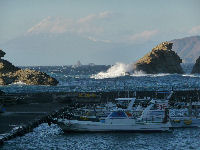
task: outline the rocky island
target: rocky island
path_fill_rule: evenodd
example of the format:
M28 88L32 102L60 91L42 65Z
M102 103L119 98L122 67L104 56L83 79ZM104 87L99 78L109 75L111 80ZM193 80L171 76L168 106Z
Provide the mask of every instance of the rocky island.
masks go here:
M194 65L191 73L193 74L198 73L200 73L200 55L199 57L196 61L195 65Z
M57 85L58 83L58 81L54 78L51 77L45 73L38 71L28 69L22 70L22 69L15 66L8 61L1 58L6 54L6 53L0 49L0 85L6 85L19 82L22 82L28 85Z
M183 72L181 65L182 61L178 55L173 51L172 50L173 43L169 42L163 42L152 49L152 51L147 54L136 62L134 65L134 70L137 71L142 71L148 74L167 73L175 73L182 74Z

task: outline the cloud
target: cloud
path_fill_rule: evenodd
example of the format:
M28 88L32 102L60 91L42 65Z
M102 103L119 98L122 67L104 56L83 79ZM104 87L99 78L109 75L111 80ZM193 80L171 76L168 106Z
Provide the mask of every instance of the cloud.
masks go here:
M50 16L44 19L37 24L30 28L27 32L28 34L47 33L63 33L70 32L80 34L99 34L104 32L104 30L103 26L98 25L100 24L99 21L101 21L112 16L112 12L108 11L104 11L97 14L91 14L87 16L80 18L76 20L72 19L57 17L50 17Z
M87 23L92 21L97 20L108 18L110 18L111 17L113 13L109 11L103 11L105 12L101 12L98 14L92 14L85 17L79 19L78 22L79 23Z
M92 15L89 15L85 17L79 19L78 22L79 23L85 23L89 22L93 20L98 16L94 14L90 14Z
M64 33L68 31L72 31L74 23L73 24L73 20L67 19L56 17L55 18L48 16L50 17L48 17L44 19L40 22L32 27L26 32L29 33L34 33L32 34L37 33Z
M88 39L89 40L94 42L98 42L111 43L111 41L109 40L100 40L94 37L89 36Z
M134 41L132 42L139 41L148 41L149 40L158 33L158 30L147 30L140 33L137 33L130 36L129 37L129 41Z
M105 11L100 13L99 14L99 18L109 18L113 16L113 12L109 11Z
M200 34L200 25L198 26L193 27L191 30L190 29L188 33L191 34Z

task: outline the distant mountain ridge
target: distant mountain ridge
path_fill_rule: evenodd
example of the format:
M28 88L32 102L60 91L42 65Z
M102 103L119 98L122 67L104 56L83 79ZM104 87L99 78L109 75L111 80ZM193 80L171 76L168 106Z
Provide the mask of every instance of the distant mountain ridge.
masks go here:
M179 39L175 39L170 42L174 42L172 50L176 51L183 61L183 63L195 63L196 59L200 56L200 36L190 36L192 37L187 37Z
M18 65L60 65L73 64L79 60L85 64L92 62L96 64L112 64L116 62L124 62L126 63L135 62L145 54L149 52L149 48L150 49L161 41L149 41L142 44L108 42L91 40L90 38L70 33L62 34L53 34L42 33L38 34L30 34L24 35L8 41L4 43L0 43L0 47L9 55L6 56L8 60ZM200 36L193 36L180 39L175 39L170 42L174 43L172 50L178 53L178 54L184 63L195 63L196 59L200 56Z
M93 41L87 37L83 37L79 35L69 34L71 33L61 34L49 34L35 34L31 35L29 34L15 38L4 43L0 44L0 48L2 48L8 55L7 59L16 64L21 66L26 65L44 65L48 66L53 65L62 65L73 64L80 60L83 64L87 64L93 62L96 64L112 64L116 62L123 62L124 58L127 62L131 62L135 61L146 52L146 49L156 44L150 42L145 44L140 44L118 43L112 43L100 41Z

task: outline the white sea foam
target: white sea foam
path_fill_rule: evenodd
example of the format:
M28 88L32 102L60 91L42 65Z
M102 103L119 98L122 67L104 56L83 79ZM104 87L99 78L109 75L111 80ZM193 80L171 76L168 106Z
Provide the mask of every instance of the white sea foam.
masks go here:
M142 76L147 76L149 74L146 74L142 71L134 71L134 73L129 76L134 76L136 77L139 76L137 77Z
M199 74L184 74L181 76L185 76L188 77L186 76L190 77L194 77L199 78L200 76Z
M27 84L21 81L17 81L19 82L15 82L12 84L19 85L25 85Z
M135 71L134 73L134 65L132 64L126 64L118 62L119 63L117 63L111 67L105 72L100 72L97 74L91 76L91 78L100 79L109 78L113 78L123 76L129 75L132 76L143 76L145 75L144 72L140 71Z
M161 73L157 74L148 74L152 77L158 77L170 75L169 73Z
M130 75L128 76L138 77L142 76L157 77L167 76L171 74L167 73L163 73L155 74L146 74L142 71L136 71L135 72L133 63L131 64L118 63L120 62L117 63L109 68L106 72L100 72L97 74L92 75L91 78L100 79L109 78L113 78L123 76Z

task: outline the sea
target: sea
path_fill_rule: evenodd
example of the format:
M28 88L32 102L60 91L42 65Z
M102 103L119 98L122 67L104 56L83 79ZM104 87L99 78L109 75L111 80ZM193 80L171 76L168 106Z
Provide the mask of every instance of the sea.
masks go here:
M34 150L191 150L196 150L200 149L200 128L191 129L187 128L183 129L174 129L173 131L165 133L129 133L125 132L115 133L69 133L71 134L63 133L62 130L56 125L47 126L49 124L42 124L33 130L33 132L27 134L21 137L18 137L5 143L2 150L29 150L27 149Z
M93 92L108 91L131 90L154 90L161 91L165 90L168 91L172 89L177 90L187 90L200 89L200 75L196 74L190 74L192 68L192 64L182 65L185 72L183 75L177 74L146 74L142 72L131 72L130 67L125 64L118 63L112 66L108 65L93 65L71 66L22 66L23 69L27 68L42 71L57 79L60 83L56 86L31 86L21 82L12 84L7 86L0 86L0 90L1 90L7 93L53 92ZM127 150L131 149L148 150L171 150L178 149L176 150L189 149L200 149L200 128L190 129L189 128L183 129L175 129L170 132L158 133L80 133L65 133L56 125L41 124L40 126L36 128L31 132L23 136L7 141L0 149L7 150L21 150L32 149L43 150L60 149L67 150L65 149L74 150L106 149L113 150L122 149Z
M56 86L35 86L27 85L22 82L15 83L7 86L0 86L0 90L1 90L7 93L17 93L50 92L91 92L112 91L127 90L138 91L149 90L153 91L166 90L171 90L172 88L175 90L187 90L200 89L200 74L190 74L193 64L187 64L182 66L186 74L146 74L142 72L131 72L131 65L127 65L122 63L118 63L112 66L108 65L93 65L71 66L28 66L30 67L19 66L24 69L26 68L40 71L45 72L49 75L57 79L60 83Z

